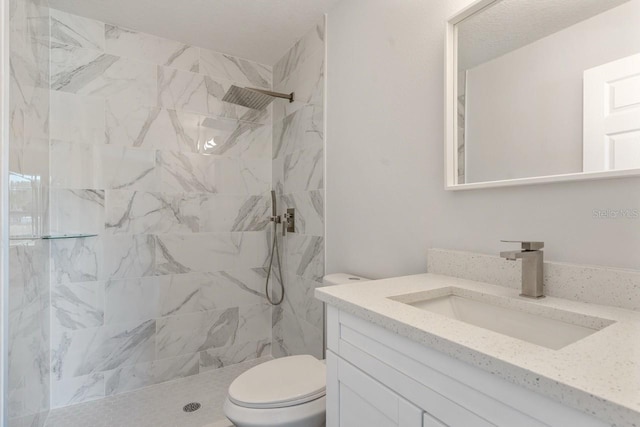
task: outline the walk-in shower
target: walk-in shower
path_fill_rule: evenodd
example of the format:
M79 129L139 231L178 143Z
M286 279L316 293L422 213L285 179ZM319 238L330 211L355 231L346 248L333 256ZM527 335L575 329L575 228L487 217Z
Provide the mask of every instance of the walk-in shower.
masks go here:
M4 0L11 12L4 15L3 28L11 33L11 48L3 59L15 65L0 77L9 81L9 113L3 118L10 132L1 165L8 165L12 185L2 179L2 192L9 192L9 205L3 212L5 275L2 285L4 330L5 416L8 427L83 427L101 422L122 427L165 426L201 427L223 419L221 401L231 380L254 364L294 354L309 353L321 358L322 336L321 308L312 296L324 275L324 19L309 23L305 37L283 40L285 48L267 58L219 45L241 39L236 33L221 37L193 34L194 45L172 39L170 32L147 33L125 21L141 0L122 0L108 17L86 0ZM288 209L296 209L297 230L282 237L291 220ZM175 16L195 6L166 1ZM161 28L176 30L181 21L166 17ZM203 406L188 414L182 408L192 401ZM187 33L203 26L183 25L182 32ZM256 9L239 4L245 16ZM215 19L216 3L206 4Z

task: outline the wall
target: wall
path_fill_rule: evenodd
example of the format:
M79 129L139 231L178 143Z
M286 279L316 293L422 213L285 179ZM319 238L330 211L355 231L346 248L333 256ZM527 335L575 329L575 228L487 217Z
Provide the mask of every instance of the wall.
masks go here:
M322 304L313 297L313 290L321 285L324 269L324 92L325 45L324 41L325 25L323 20L314 27L283 56L273 67L273 80L274 90L286 93L295 92L295 102L290 104L280 101L274 102L273 133L273 184L279 200L279 214L284 213L286 208L295 208L297 230L281 239L284 248L282 261L284 281L286 290L283 304L273 309L273 355L278 356L297 354L311 354L322 358L322 335L323 319Z
M554 184L445 193L443 178L444 33L446 19L471 2L466 0L446 1L402 0L392 3L382 0L344 0L329 12L327 22L327 112L326 183L327 273L345 271L375 278L426 272L426 251L430 246L494 254L512 246L500 244L499 239L538 239L546 242L546 255L549 260L640 269L640 219L603 219L594 217L593 209L640 208L640 182L637 178Z
M51 248L52 312L52 406L57 407L95 399L270 354L271 339L270 308L262 294L268 250L266 227L270 210L271 168L271 109L259 112L220 101L232 83L271 88L271 68L237 58L52 10L51 83L51 221L53 233L94 233L98 236L54 241Z
M10 34L9 143L9 229L11 240L9 249L8 382L8 426L43 426L49 409L49 302L50 290L48 273L49 269L49 245L46 241L20 238L40 235L45 229L47 182L48 184L49 93L48 89L49 57L48 45L49 27L47 2L36 0L18 0L10 2L9 30Z
M583 171L583 71L640 52L640 1L634 0L490 61L468 70L467 81L467 107L466 164L467 182L475 182L579 172Z

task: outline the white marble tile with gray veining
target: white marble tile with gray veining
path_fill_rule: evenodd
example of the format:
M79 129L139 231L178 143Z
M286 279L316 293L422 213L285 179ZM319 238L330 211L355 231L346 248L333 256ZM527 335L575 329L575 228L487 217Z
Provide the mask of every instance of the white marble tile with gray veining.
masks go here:
M155 320L150 320L138 323L120 323L89 329L73 330L61 329L53 332L52 339L51 361L53 380L59 380L115 369L122 366L133 365L153 360L155 356L156 326Z
M306 105L278 122L274 123L273 130L273 158L286 155L301 149L322 149L324 146L324 115L323 106L315 105Z
M200 357L200 372L205 372L225 367L234 364L239 363L267 356L271 354L271 339L265 339L255 342L250 342L219 348L215 348L203 351L199 353Z
M103 243L103 278L108 279L135 278L153 275L155 270L156 248L156 242L154 236L150 235L107 235L102 237Z
M243 85L247 85L267 89L271 89L271 67L251 61L216 52L206 49L200 49L200 72L215 78L220 78L232 81Z
M273 159L272 164L272 188L278 195L282 195L284 192L284 164L285 158L281 156Z
M324 51L325 41L325 23L323 17L308 33L295 43L295 44L273 67L273 86L277 86L280 83L290 74L309 56L319 50Z
M104 325L104 313L105 299L104 282L85 282L83 283L77 283L55 284L52 287L51 299L52 317L52 330L65 329L71 330L93 328Z
M215 183L217 192L223 194L248 194L253 195L262 194L271 190L271 183L272 167L270 159L250 158L246 159L234 158L217 158L215 161Z
M38 296L46 293L49 289L49 242L37 240L32 242L28 245L10 246L8 250L9 268L9 289L17 289L25 293L28 298L32 299Z
M51 23L51 41L57 43L77 47L88 48L100 51L104 51L105 45L105 25L101 22L60 11L55 9L50 9Z
M50 172L51 188L74 189L103 188L103 183L98 170L96 170L96 148L92 145L66 141L52 140L50 144L50 157L51 161ZM71 163L74 167L68 167Z
M141 364L128 366L105 372L105 392L107 396L113 395L138 389L144 387L175 379L184 378L199 373L199 354L195 354L184 355L173 358L158 360Z
M244 268L252 268L263 267L268 256L269 247L266 232L235 232L231 233L208 233L157 235L156 274L176 274L194 272L213 272L233 270Z
M199 128L198 152L202 153L219 155L229 157L256 158L267 158L271 156L271 136L272 130L269 124L254 123L214 117L209 117L203 116Z
M216 183L216 170L215 165L216 159L212 156L191 153L160 151L156 153L160 187L163 191L170 192L186 192L213 193L217 192Z
M154 191L158 186L156 175L156 151L106 145L93 145L53 140L51 144L51 183L54 188L75 189L121 189ZM68 167L69 163L74 164L72 168Z
M135 278L131 279L114 279L106 281L104 288L104 322L108 325L124 322L134 323L148 321L156 318L160 316L159 307L160 290L169 279L166 277L152 277Z
M157 320L157 356L161 358L175 357L181 355L194 353L216 347L222 347L233 344L238 330L240 319L239 307L225 309L166 317Z
M244 196L240 195L224 195L222 194L210 195L204 200L201 206L202 211L201 224L201 231L214 232L237 231L258 231L265 230L269 224L269 217L271 214L271 199L268 193L261 195Z
M103 398L105 395L105 379L103 373L92 373L92 374L52 381L51 385L52 391L52 408L57 408L90 401Z
M166 317L158 320L157 352L159 357L172 357L182 354L186 354L248 342L258 341L270 337L271 332L270 323L270 306L266 304L240 307L191 314Z
M324 164L323 149L311 148L294 152L285 156L283 164L283 189L284 193L293 193L303 191L318 190L324 188Z
M20 175L23 179L38 180L46 184L50 168L49 167L48 153L49 149L48 144L48 139L40 138L30 138L21 145L11 144L9 148L9 173L16 175ZM11 199L9 203L14 203L19 201ZM11 190L16 190L15 185Z
M304 320L299 318L294 314L285 308L278 307L273 310L272 320L273 324L273 346L272 351L275 357L278 357L301 354L310 354L320 359L322 358L322 330L315 327Z
M286 289L285 296L285 300L283 304L284 309L289 311L299 318L303 319L320 330L323 326L323 305L319 300L315 299L314 294L315 289L323 285L319 282L303 278L291 272L285 273L285 285Z
M325 69L325 53L323 49L319 49L308 57L292 72L281 82L274 86L275 91L287 93L295 92L295 99L293 103L283 102L274 102L273 113L273 118L274 122L282 119L306 105L324 105Z
M199 113L207 113L207 93L205 85L204 76L199 74L175 69L157 66L158 84L158 95L157 104L168 109L189 111Z
M128 97L144 105L153 105L156 101L157 87L156 66L147 63L125 59L112 55L104 54L94 50L52 43L51 52L51 89L83 95L105 98L124 94Z
M315 190L313 191L292 193L281 196L282 209L295 208L296 233L317 236L324 236L324 190Z
M15 415L37 412L41 407L41 400L45 398L48 390L49 356L49 296L48 291L35 297L28 297L23 291L15 289L10 291L9 296L19 300L21 304L12 303L12 309L8 315L9 328L8 335L9 346L7 355L8 369L9 373L7 385L9 390L19 390L32 393L31 401L20 401Z
M176 68L188 71L198 72L199 64L199 49L179 42L107 24L105 30L105 49L106 53L122 57L125 57L137 60L146 61L159 65Z
M237 332L235 338L234 343L253 342L269 338L271 337L272 330L270 321L271 319L272 306L266 303L247 306L243 306L239 308L239 323Z
M106 145L98 147L95 147L96 171L100 185L98 188L111 189L121 189L151 191L156 191L160 188L157 177L156 158L156 151Z
M265 302L264 293L264 269L240 269L233 271L223 271L215 273L194 273L166 276L158 283L160 303L159 314L164 317L169 316L230 308L234 307L259 304Z
M140 147L150 149L164 149L168 144L171 137L168 133L170 125L166 111L158 107L149 107L128 102L122 99L117 98L106 102L105 129L104 135L106 143L121 146Z
M102 242L100 238L96 237L90 237L86 238L57 240L51 241L51 278L53 283L64 283L97 281L102 276L103 266L102 258L103 254Z
M78 142L92 144L92 143L99 144L103 143L105 138L105 101L101 99L86 96L82 96L66 92L52 90L50 94L50 135L51 139Z
M181 233L196 232L200 231L203 213L202 212L202 205L207 196L199 194L169 194L122 190L108 190L107 195L107 204L105 226L105 231L109 234L147 234L170 233L176 232Z
M147 107L131 103L124 99L107 100L106 107L106 142L109 144L177 151L198 152L203 144L199 135L201 116L197 114L188 113L181 111L163 109L158 107Z
M54 188L50 192L50 216L49 225L51 234L97 234L104 231L105 209L105 197L104 190L71 190Z
M285 244L285 253L283 262L287 270L299 276L312 280L321 281L324 274L324 238L319 236L310 236L293 233L288 235Z

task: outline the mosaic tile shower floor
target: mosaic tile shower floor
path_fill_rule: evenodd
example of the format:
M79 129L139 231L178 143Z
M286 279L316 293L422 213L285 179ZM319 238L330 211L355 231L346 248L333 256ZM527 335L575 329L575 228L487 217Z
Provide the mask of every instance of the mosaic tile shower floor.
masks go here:
M271 358L267 357L199 374L194 376L157 385L91 402L84 403L54 410L50 414L45 427L226 427L230 425L225 420L222 407L228 387L235 378L248 369ZM203 406L193 413L185 413L182 409L184 405L191 402L199 402Z

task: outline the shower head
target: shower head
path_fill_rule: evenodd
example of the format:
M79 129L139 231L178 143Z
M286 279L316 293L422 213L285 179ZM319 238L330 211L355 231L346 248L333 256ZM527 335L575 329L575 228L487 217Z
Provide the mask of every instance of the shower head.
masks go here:
M232 85L223 97L222 101L242 106L253 109L260 110L264 109L276 98L288 99L292 103L294 99L294 93L286 94L268 91L267 90L251 88L243 88L233 85Z

